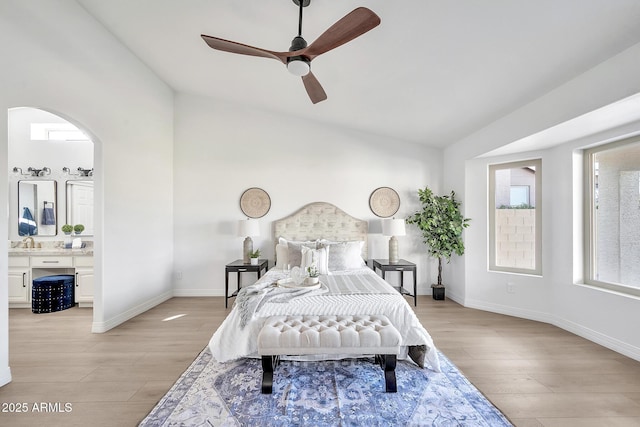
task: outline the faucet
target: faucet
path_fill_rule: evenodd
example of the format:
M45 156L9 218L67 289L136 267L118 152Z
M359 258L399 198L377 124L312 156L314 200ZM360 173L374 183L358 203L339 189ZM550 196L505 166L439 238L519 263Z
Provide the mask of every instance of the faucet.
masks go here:
M33 248L35 247L34 238L31 236L27 236L29 237L25 237L22 242L26 245L23 245L27 248Z

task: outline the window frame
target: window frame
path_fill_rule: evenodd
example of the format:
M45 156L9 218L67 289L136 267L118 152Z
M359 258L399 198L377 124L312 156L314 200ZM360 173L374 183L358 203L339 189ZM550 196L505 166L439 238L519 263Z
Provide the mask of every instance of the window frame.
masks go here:
M599 153L606 151L615 149L626 146L640 143L640 137L633 137L600 145L583 150L584 197L584 229L583 233L584 245L584 275L583 280L585 284L621 293L640 297L640 288L618 283L609 282L595 279L596 263L596 253L595 249L596 241L594 210L595 199L593 190L594 182L594 156Z
M542 158L534 158L527 160L522 160L488 165L488 256L488 270L494 272L502 272L531 275L542 276L543 271L542 260ZM534 196L535 204L535 261L533 269L501 266L496 265L496 211L496 187L495 179L496 171L501 170L527 167L528 166L535 166L535 192Z

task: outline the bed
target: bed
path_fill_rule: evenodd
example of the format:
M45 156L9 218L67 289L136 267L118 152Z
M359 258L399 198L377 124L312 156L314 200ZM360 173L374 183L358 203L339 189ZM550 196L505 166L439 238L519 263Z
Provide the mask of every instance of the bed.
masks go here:
M366 266L368 225L366 221L354 218L332 204L321 202L315 202L307 205L291 215L275 221L273 229L276 246L276 265L252 285L243 287L239 292L231 312L212 336L209 346L214 358L220 362L224 362L244 357L257 357L257 336L267 317L279 315L360 315L385 314L402 336L400 359L409 358L421 366L440 371L437 352L432 339L402 295L371 269ZM292 273L297 273L310 265L320 269L320 287L286 287L277 285L290 280ZM319 354L316 359L324 358Z

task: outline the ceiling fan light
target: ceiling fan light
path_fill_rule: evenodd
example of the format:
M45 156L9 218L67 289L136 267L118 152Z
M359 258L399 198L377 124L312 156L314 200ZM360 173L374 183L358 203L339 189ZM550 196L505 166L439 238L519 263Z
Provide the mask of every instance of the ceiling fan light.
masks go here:
M307 75L310 71L310 63L302 59L296 59L288 61L287 68L291 74L301 77Z

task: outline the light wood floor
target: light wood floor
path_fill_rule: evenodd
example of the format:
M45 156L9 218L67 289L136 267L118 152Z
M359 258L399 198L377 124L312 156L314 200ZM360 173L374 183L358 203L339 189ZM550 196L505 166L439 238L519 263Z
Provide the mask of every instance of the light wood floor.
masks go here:
M134 426L143 419L208 342L212 334L229 311L224 309L223 298L175 298L104 334L90 334L91 310L77 308L49 314L33 314L27 309L10 309L10 362L14 382L0 388L0 411L12 403L27 403L28 413L0 413L0 426ZM464 308L451 301L435 301L426 296L419 298L416 312L441 351L449 357L483 393L518 426L603 427L640 426L640 363L549 325ZM59 412L34 412L33 406L43 402ZM65 403L70 403L71 412L65 412ZM167 318L184 315L172 320Z

